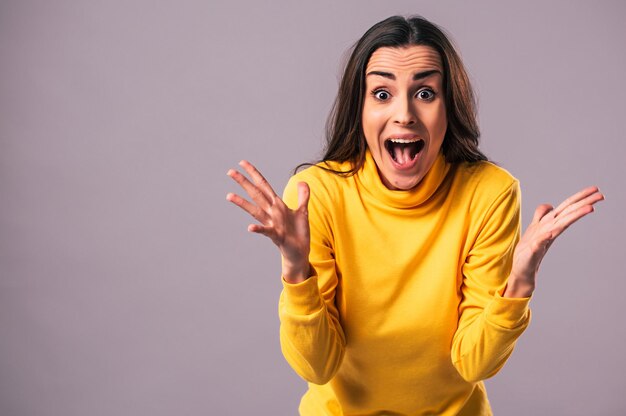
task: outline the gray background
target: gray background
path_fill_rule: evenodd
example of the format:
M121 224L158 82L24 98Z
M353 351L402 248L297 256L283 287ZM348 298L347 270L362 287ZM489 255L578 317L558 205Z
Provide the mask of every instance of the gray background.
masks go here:
M392 14L421 14L448 29L459 47L479 95L483 150L522 181L524 225L540 202L556 203L583 186L598 184L607 197L594 214L569 230L553 247L542 268L532 304L534 319L505 368L486 384L497 415L626 415L626 374L624 308L624 221L626 53L625 3L621 1L575 2L398 2L124 1L56 1L4 0L0 2L0 415L292 415L306 387L281 357L278 340L279 256L271 242L246 232L247 216L225 200L225 194L237 188L224 173L244 157L254 161L280 192L295 165L319 157L325 118L334 97L345 50L372 24Z

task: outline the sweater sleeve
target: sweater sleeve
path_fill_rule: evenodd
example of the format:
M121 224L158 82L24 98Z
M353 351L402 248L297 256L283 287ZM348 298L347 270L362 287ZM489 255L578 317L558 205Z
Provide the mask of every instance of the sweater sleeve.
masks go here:
M505 298L501 297L512 267L513 253L520 236L520 198L519 183L515 180L508 188L499 195L489 207L484 217L475 241L462 267L463 281L461 288L462 299L459 308L459 323L452 342L452 360L460 375L469 382L474 382L488 378L494 375L501 369L512 352L516 341L529 324L531 315L528 305L531 298Z
M338 281L331 242L330 219L326 214L318 193L322 190L312 182L307 180L311 191L308 209L311 232L311 249L309 257L311 268L311 276L303 282L295 284L287 283L283 278L283 290L279 301L280 333L280 341L283 354L290 365L304 380L317 384L325 384L335 375L341 363L344 354L345 338L335 304L335 292ZM297 177L292 177L285 189L283 199L288 206L293 209L297 206Z

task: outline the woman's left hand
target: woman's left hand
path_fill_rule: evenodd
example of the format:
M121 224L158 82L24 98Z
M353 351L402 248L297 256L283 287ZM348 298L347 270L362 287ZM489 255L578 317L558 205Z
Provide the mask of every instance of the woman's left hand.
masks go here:
M533 219L521 238L514 251L512 270L503 297L530 297L535 287L535 280L540 264L548 249L557 237L574 222L594 211L594 204L604 199L604 195L594 186L582 190L568 198L556 208L548 204L541 205L536 209Z

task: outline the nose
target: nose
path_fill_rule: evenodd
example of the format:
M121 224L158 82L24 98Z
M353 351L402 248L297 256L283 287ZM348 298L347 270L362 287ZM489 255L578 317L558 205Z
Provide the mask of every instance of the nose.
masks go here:
M404 99L396 100L396 105L394 109L394 115L393 119L395 124L405 126L409 126L415 124L417 121L417 117L416 110L413 105L411 97L407 97Z

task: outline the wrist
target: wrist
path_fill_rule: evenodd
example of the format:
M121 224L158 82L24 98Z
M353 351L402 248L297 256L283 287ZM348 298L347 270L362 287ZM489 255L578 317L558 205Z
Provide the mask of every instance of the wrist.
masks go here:
M310 277L310 266L308 262L304 264L295 265L287 264L283 260L282 271L282 276L284 280L288 283L293 284L302 282L306 280Z
M531 282L531 280L515 278L512 274L508 280L507 285L503 294L502 297L517 298L526 298L531 296L534 291L535 287L534 278Z

